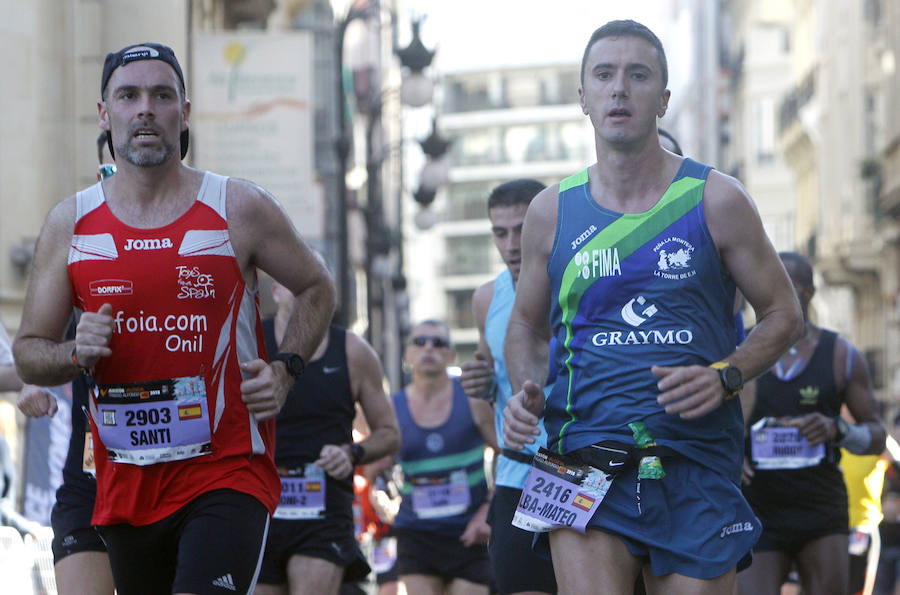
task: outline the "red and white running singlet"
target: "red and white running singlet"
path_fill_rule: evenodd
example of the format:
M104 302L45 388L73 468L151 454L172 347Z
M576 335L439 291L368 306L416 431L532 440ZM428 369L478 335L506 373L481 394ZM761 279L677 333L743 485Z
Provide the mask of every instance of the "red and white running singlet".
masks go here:
M77 216L67 264L76 308L94 313L106 302L113 306L114 327L110 345L112 356L100 360L92 373L96 384L90 402L98 485L93 523L145 525L165 518L201 494L225 487L252 495L273 512L280 495L280 482L274 464L274 419L258 423L241 400L239 362L266 357L256 287L247 287L232 248L226 217L226 178L206 171L196 202L169 226L142 230L125 225L111 213L99 183L77 194Z

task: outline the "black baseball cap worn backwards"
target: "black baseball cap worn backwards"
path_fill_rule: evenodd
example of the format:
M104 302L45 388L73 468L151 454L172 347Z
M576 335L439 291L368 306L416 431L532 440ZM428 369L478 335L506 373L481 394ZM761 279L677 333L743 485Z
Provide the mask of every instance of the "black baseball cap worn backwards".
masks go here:
M165 45L152 42L146 42L125 47L117 52L107 54L104 63L100 89L102 98L112 73L119 67L138 60L159 60L167 63L172 67L179 79L183 92L185 88L184 77L179 63L173 50ZM189 139L189 131L185 130L181 133L180 140L181 158L185 157L188 149ZM115 157L112 145L111 136L107 135L108 144L111 155Z

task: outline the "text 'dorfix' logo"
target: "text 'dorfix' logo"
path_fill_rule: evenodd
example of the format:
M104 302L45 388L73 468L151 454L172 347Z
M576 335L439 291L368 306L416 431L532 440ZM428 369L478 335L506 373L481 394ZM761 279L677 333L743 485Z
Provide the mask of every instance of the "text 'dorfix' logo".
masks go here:
M133 282L129 280L109 279L103 279L90 282L89 287L91 296L98 297L121 296L128 296L133 295Z

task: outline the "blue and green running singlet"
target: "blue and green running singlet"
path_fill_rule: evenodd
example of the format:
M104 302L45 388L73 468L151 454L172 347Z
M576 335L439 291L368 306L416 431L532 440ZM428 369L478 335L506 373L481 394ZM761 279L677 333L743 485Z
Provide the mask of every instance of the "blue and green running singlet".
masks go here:
M739 400L734 399L701 418L689 421L666 413L656 401L659 392L650 366L707 365L732 353L736 334L732 313L735 288L720 261L704 217L703 194L709 167L686 158L675 178L655 206L643 213L623 214L604 209L590 196L587 169L560 182L557 231L548 267L551 284L551 324L558 344L552 356L560 372L544 410L550 449L564 453L604 440L633 441L630 422L642 421L659 444L671 447L685 456L737 480L740 474L743 428Z

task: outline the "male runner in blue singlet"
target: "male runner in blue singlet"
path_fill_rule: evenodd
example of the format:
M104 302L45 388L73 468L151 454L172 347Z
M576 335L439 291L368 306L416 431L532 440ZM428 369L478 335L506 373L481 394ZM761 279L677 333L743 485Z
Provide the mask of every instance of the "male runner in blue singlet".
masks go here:
M585 531L551 530L548 539L561 592L626 594L643 568L648 593L732 593L737 563L748 554L761 528L739 490L743 426L738 394L744 381L766 370L796 338L803 327L799 304L750 198L736 180L660 149L655 120L665 114L669 98L666 59L661 43L649 29L633 21L614 21L595 31L585 49L579 98L594 127L597 163L538 194L527 211L522 239L523 259L516 300L507 331L505 357L514 394L505 412L504 439L511 449L533 442L539 415L544 414L551 456L557 459L553 484L535 468L534 496L554 501L552 522L584 523ZM758 324L736 351L732 308L738 287L755 310ZM552 333L558 341L553 356L560 370L546 403L541 387L547 371L547 345ZM606 471L613 481L604 480L594 468Z
M409 594L438 595L446 592L462 595L487 595L491 581L486 545L491 532L485 521L489 504L489 497L484 468L484 447L497 448L490 407L486 402L468 398L457 380L447 375L447 366L453 361L455 354L446 325L439 320L426 320L415 326L404 352L404 362L412 368L412 381L392 397L402 436L402 445L396 461L401 465L404 480L399 511L393 523L393 532L397 539L397 562L395 567Z
M493 575L499 593L556 593L556 584L552 565L548 559L537 555L532 550L533 534L511 524L530 466L531 458L539 446L546 445L546 437L543 433L538 441L523 451L506 450L501 438L503 411L509 398L512 394L503 357L503 344L515 294L521 263L521 230L527 208L534 196L545 188L544 184L531 179L516 179L493 188L488 200L488 211L494 243L507 267L497 278L478 287L473 296L473 311L479 331L477 358L462 365L461 383L468 396L494 401L494 415L500 450L496 465L495 488L488 517L492 529L488 547Z

